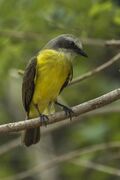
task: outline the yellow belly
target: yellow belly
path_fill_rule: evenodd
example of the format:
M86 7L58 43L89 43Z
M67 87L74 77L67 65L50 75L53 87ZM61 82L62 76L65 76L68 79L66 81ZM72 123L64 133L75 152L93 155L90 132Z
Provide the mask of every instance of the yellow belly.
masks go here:
M38 114L35 109L34 105L37 104L39 109L40 113L43 113L46 108L48 107L49 103L55 101L55 100L59 94L61 88L69 74L71 70L71 63L63 53L60 53L54 50L45 50L39 54L37 58L37 68L35 82L35 87L33 97L30 108L30 115L31 117L35 117L39 115Z

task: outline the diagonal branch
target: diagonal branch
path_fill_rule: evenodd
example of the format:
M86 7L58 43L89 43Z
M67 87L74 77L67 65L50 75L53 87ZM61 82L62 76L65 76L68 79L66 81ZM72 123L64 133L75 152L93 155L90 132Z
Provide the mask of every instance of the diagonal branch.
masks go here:
M79 116L76 116L78 117L73 119L75 120L70 123L69 119L65 121L62 121L53 125L54 126L50 126L47 128L43 128L42 131L42 135L44 135L44 136L49 134L51 132L62 127L68 126L67 127L76 123L80 121L82 121L82 119L80 118L84 117L100 115L105 115L113 113L120 113L120 109L119 106L115 106L117 107L113 107L103 108L92 111L89 112ZM2 155L14 149L20 145L21 145L21 138L19 137L15 138L17 139L11 140L11 141L4 144L0 146L0 155ZM106 145L105 143L105 147L102 145L103 148L107 147L106 146ZM98 149L100 148L99 146Z
M72 85L77 83L85 79L87 79L87 78L92 76L105 69L110 66L115 62L120 59L120 53L119 53L116 55L111 59L105 63L90 71L89 71L86 73L74 79L72 80L74 81L70 81L72 82L68 85Z
M68 126L67 127L76 123L80 121L82 121L82 119L80 118L85 117L92 116L107 115L113 113L120 113L120 109L119 106L114 107L113 105L111 108L111 106L107 108L103 108L92 111L79 116L76 116L78 117L73 119L75 120L70 123L69 119L65 121L62 121L53 125L54 126L50 126L47 128L43 128L42 131L42 135L44 135L44 136L49 134L51 132L62 127ZM0 155L7 153L7 152L12 150L19 146L20 144L21 146L21 141L20 137L17 137L16 139L9 141L11 142L4 143L4 144L0 146Z
M72 109L74 112L74 117L73 119L80 115L85 113L96 109L102 107L111 103L119 99L120 99L120 88L118 89L117 89L101 96L97 98L91 100L81 104L73 107ZM0 133L12 132L19 131L29 128L37 127L42 125L39 118L33 118L35 119L26 120L13 123L11 123L0 125ZM48 116L49 118L48 124L52 124L57 122L62 121L66 119L66 116L64 112L62 111L63 112L58 112L54 114Z
M88 168L102 172L107 173L111 175L112 175L120 177L120 170L119 169L108 166L101 164L93 162L89 160L81 160L78 162L77 163L76 161L71 163L75 163L73 164L78 165Z

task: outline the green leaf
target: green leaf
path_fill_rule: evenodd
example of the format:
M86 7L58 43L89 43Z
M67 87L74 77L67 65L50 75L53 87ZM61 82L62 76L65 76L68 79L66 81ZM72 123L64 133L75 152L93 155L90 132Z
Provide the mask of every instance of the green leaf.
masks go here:
M93 4L92 8L90 10L89 15L93 17L107 11L110 11L112 8L112 3L110 2L106 2L102 3L99 3Z
M120 25L120 10L119 8L116 12L114 19L113 19L116 25Z

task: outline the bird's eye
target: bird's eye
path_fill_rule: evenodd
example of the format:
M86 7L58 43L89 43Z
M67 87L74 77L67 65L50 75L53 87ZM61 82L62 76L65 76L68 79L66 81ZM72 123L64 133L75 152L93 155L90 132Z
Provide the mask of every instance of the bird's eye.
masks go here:
M72 41L70 41L70 45L73 46L74 46L74 42Z

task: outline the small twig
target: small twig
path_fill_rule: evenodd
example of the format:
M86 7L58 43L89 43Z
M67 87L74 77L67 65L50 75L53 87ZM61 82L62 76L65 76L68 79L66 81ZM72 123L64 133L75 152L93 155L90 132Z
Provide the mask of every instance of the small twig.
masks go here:
M119 99L120 99L120 89L116 89L116 90L110 92L92 100L86 102L79 105L73 107L72 109L74 112L74 116L78 116L87 112L97 109L113 102ZM13 123L11 123L0 125L0 133L13 132L20 131L29 128L37 127L42 125L39 118L33 118L35 119L31 119L17 122ZM48 116L49 119L48 124L52 124L66 119L66 116L64 112L62 111Z
M75 163L73 164L83 166L87 168L88 168L102 172L117 176L120 176L120 170L119 169L104 165L96 163L91 161L85 160L81 160L78 162L75 161L71 163Z
M105 43L105 45L110 46L114 46L119 47L120 45L120 40L107 40Z
M86 73L82 75L81 76L74 79L72 80L74 81L70 81L72 82L68 85L72 85L77 83L85 79L87 79L87 78L92 76L98 73L99 72L100 72L108 67L118 60L120 59L120 53L119 53L116 55L111 59L105 63L99 66L91 71L89 71Z
M106 41L107 40L100 39L86 38L80 38L83 44L88 45L92 46L90 45L95 46L103 46L104 48Z

